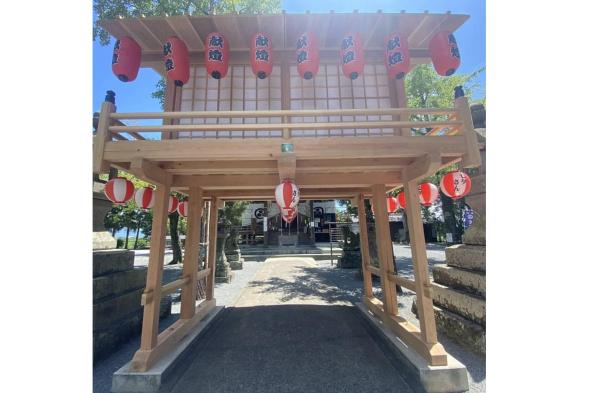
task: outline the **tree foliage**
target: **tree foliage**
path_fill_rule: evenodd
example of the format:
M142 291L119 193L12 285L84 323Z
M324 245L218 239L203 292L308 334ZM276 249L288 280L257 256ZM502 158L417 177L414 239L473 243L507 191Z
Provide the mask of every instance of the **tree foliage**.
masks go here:
M239 14L273 13L280 12L280 0L94 0L94 10L97 17L93 27L93 37L103 45L111 43L109 33L98 25L98 21L103 19L128 18L134 18L146 16L201 15L215 15L232 13Z

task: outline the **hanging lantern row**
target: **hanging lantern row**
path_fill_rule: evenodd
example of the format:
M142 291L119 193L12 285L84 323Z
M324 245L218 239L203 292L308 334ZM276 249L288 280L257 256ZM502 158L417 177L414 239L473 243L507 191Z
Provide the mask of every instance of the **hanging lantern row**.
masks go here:
M120 205L124 204L132 198L134 193L134 187L132 182L125 178L121 177L117 177L108 181L105 186L104 191L107 198L116 205Z
M440 188L443 193L449 197L455 200L462 198L470 192L471 188L471 180L469 176L463 172L459 171L455 171L445 174L441 179L440 184ZM418 188L420 202L423 206L428 207L432 205L439 197L439 192L437 186L431 183L421 183ZM396 197L386 197L387 212L390 214L396 212L399 208L406 209L406 201L405 192L401 191ZM371 207L374 215L375 213L372 206Z
M177 210L180 215L184 217L187 217L188 215L188 200L183 200L185 201L179 202Z
M442 76L451 76L460 65L460 53L454 35L448 31L442 31L435 34L429 43L429 53L436 72ZM190 67L189 51L185 43L178 37L170 36L163 45L163 57L167 78L180 87L188 82ZM130 82L136 79L141 61L141 47L129 36L117 40L113 51L112 64L113 73L123 82ZM230 51L229 42L224 35L218 32L213 32L207 35L205 42L205 62L207 73L217 80L226 76L229 67ZM395 31L386 38L385 64L389 78L401 79L410 71L410 55L407 37ZM296 62L299 75L306 80L312 79L319 71L319 41L313 32L305 32L296 41ZM343 74L353 80L358 78L363 71L365 61L362 40L357 32L346 34L341 41L340 50L340 60ZM260 79L265 79L272 73L273 64L272 39L267 33L258 32L251 38L250 51L250 61L253 73Z
M150 187L145 187L139 189L135 191L135 202L137 206L143 209L149 209L153 207L155 201L155 197L154 190Z

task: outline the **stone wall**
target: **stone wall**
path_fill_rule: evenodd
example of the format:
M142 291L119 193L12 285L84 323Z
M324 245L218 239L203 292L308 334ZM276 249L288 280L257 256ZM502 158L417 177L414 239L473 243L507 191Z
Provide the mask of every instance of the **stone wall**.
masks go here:
M143 311L141 304L141 296L145 286L147 270L145 267L134 267L134 252L127 250L116 249L112 250L94 250L93 255L93 358L97 359L111 352L134 335L139 334L141 330ZM160 310L160 319L171 314L171 298L168 296L162 299Z

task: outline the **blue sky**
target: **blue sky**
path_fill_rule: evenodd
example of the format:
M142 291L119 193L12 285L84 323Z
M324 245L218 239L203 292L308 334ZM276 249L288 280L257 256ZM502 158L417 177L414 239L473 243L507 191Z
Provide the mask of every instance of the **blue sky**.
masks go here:
M485 65L486 58L485 37L485 1L473 0L406 0L402 1L390 0L368 0L360 1L338 0L283 0L283 7L287 12L298 13L308 10L315 12L327 12L331 10L338 12L350 12L356 8L361 12L376 12L379 8L385 12L398 12L402 10L409 12L422 12L426 10L433 13L443 13L449 10L453 13L470 15L470 17L455 33L461 51L462 61L457 73L470 73ZM117 107L119 111L126 112L157 111L161 110L159 103L150 96L159 78L156 72L147 68L140 69L137 79L129 83L120 82L111 72L111 58L114 39L110 44L102 47L98 42L93 42L93 112L99 111L105 95L106 90L114 90L117 95ZM485 72L479 76L478 82L485 87ZM475 93L475 98L480 98L481 94Z

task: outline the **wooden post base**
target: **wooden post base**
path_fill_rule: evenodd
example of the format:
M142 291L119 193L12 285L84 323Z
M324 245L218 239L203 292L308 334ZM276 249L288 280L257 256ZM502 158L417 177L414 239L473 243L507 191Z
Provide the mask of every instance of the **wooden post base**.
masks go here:
M394 334L401 338L404 343L416 351L421 356L432 366L447 366L447 354L441 343L429 344L422 340L419 329L411 323L400 316L395 316L388 314L384 311L383 304L379 299L363 297L363 301L370 311L392 330Z
M214 309L216 304L215 299L210 300L205 300L196 307L194 316L189 319L180 319L158 335L157 344L152 350L138 350L135 354L131 362L131 370L139 372L144 372L151 368L161 357L176 347L179 342L212 310Z

